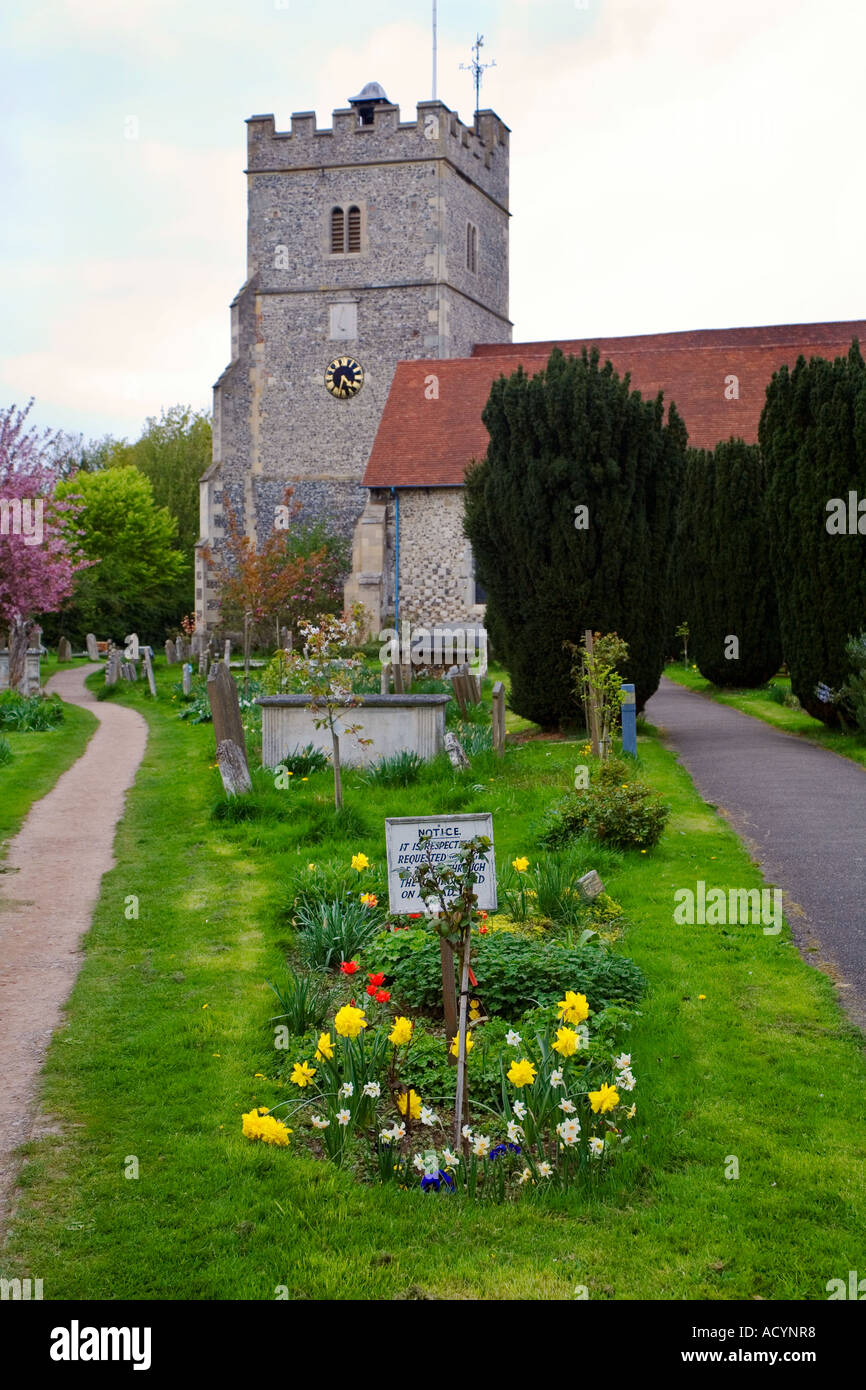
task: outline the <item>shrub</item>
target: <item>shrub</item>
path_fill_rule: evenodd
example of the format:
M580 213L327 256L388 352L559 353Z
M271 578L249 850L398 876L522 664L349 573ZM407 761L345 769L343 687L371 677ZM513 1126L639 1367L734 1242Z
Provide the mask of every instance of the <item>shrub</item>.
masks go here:
M471 759L487 752L491 752L493 747L492 734L492 727L488 719L485 723L475 722L459 722L454 726L453 731L461 744L467 756Z
M780 705L784 705L788 693L785 688L774 682L770 682L767 686L765 692L767 698L772 701Z
M524 921L531 917L546 919L552 923L573 926L590 926L589 904L580 896L576 881L597 865L590 861L591 850L587 844L579 848L570 847L564 851L538 859L523 873L516 872L510 865L499 873L499 881L507 911L517 920Z
M11 762L13 755L11 747L6 737L0 736L0 766L6 766Z
M404 750L396 754L381 759L370 767L362 779L365 784L371 786L398 787L406 787L418 781L425 762L415 751Z
M13 691L5 691L0 694L0 728L5 728L19 732L42 732L54 729L64 721L63 705L57 697L25 696Z
M271 1018L270 1023L284 1023L291 1034L300 1035L311 1029L321 1028L325 1021L329 1006L329 993L322 980L314 974L299 975L289 969L285 984L279 985L267 981L279 1001L281 1013Z
M378 910L346 897L313 906L303 903L297 907L295 916L300 932L299 947L309 966L325 969L338 966L341 962L352 960L381 929L384 918Z
M599 1010L612 1001L636 1003L647 985L642 971L628 958L614 955L599 947L571 948L558 943L500 931L480 938L473 954L473 968L478 981L477 992L487 1013L516 1021L526 1010L556 1002L568 988L584 993L592 1010ZM390 977L392 991L406 1007L440 1017L443 1009L439 939L424 929L382 934L375 942L375 963Z
M671 810L640 781L625 785L597 787L582 793L571 793L549 811L539 842L549 848L558 848L585 834L620 848L649 848L658 842Z
M851 672L841 691L846 713L851 717L862 732L866 732L866 632L862 632L859 636L849 640L845 650L850 662Z
M676 559L679 609L688 617L690 657L704 677L720 687L749 687L762 684L777 672L782 655L774 577L765 559L770 522L766 512L764 472L758 447L735 438L718 444L713 451L689 450L680 505ZM725 656L731 634L739 639L737 659Z
M557 348L541 371L530 378L522 369L494 383L482 417L490 435L486 456L468 471L465 490L465 532L473 547L479 580L487 591L487 629L511 676L510 709L546 727L580 722L569 675L571 659L563 643L580 641L586 629L619 633L631 653L621 675L635 684L638 711L656 689L664 663L666 638L673 625L670 586L677 501L688 434L672 403L666 414L660 398L646 401L607 363L601 365L598 349L567 358ZM589 528L577 529L576 507L588 507Z

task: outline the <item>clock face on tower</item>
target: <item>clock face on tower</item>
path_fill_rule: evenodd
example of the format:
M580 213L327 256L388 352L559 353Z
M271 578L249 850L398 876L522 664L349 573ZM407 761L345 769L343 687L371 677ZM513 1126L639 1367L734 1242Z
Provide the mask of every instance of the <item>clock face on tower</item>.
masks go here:
M364 372L362 366L351 356L340 356L331 361L325 372L325 386L335 398L346 400L358 394L364 383Z

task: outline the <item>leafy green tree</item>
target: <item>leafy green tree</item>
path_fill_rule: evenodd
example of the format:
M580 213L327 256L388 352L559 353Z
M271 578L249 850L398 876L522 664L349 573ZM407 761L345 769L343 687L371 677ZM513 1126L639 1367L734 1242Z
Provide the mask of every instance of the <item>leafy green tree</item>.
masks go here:
M71 600L64 607L64 631L80 644L88 631L118 640L135 630L142 641L161 642L166 622L173 614L174 596L182 568L182 558L175 548L177 524L167 508L156 506L150 481L134 467L115 467L96 472L81 472L57 484L56 497L77 497L81 504L75 523L84 557L97 563L79 573Z
M487 591L487 627L511 675L511 705L518 713L547 727L574 721L579 712L573 693L567 642L580 643L586 629L615 632L628 644L629 657L620 674L635 685L639 709L656 689L664 663L666 637L675 622L670 585L677 499L688 436L673 402L665 420L662 396L648 403L607 363L600 368L598 350L567 359L557 348L544 369L531 379L521 370L494 383L483 417L491 438L485 459L469 470L466 489L465 532L474 549L478 578Z
M765 483L759 448L740 439L719 443L714 451L689 449L680 504L676 558L678 577L678 612L685 614L693 661L705 678L720 686L745 687L765 684L778 670L782 658L775 585L766 560L769 528L765 502Z
M792 372L785 365L771 379L759 428L759 441L767 478L770 559L776 584L783 655L791 675L792 690L808 713L832 725L839 721L838 695L852 667L845 649L851 635L861 631L866 610L866 517L856 509L866 496L866 367L856 339L846 356L835 360L799 358ZM854 495L853 528L849 521L850 494Z
M176 405L162 411L159 418L148 418L140 438L124 449L123 462L133 464L150 480L156 506L167 508L177 522L176 548L182 552L191 572L194 546L199 538L199 480L212 460L212 432L210 416L203 412L193 412L189 406Z

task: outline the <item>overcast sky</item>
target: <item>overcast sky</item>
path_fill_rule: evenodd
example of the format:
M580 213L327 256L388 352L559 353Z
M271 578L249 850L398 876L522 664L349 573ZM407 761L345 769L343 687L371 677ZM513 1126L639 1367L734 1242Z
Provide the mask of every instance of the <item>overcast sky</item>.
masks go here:
M511 128L511 307L515 341L864 317L864 136L866 4L853 0L439 0L439 97L471 121L474 98L466 63L477 30L485 34L486 75L482 98ZM320 126L370 79L380 81L406 121L431 93L431 0L369 0L362 4L298 0L4 0L0 29L0 175L4 212L1 231L0 404L36 396L38 422L96 435L136 436L145 418L176 402L211 407L210 387L229 360L229 303L245 277L245 117L273 111L279 129L288 129L292 111L316 109Z

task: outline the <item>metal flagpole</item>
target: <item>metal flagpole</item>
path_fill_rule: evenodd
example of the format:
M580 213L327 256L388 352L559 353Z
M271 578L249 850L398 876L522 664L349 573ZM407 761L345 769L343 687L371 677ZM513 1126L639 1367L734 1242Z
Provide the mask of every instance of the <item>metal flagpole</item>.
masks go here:
M432 100L437 100L437 47L438 43L437 24L437 0L433 0L432 11L433 33L433 44L432 67L433 80L432 85Z

